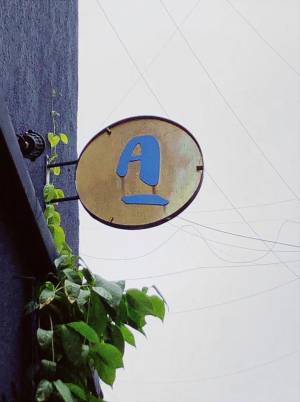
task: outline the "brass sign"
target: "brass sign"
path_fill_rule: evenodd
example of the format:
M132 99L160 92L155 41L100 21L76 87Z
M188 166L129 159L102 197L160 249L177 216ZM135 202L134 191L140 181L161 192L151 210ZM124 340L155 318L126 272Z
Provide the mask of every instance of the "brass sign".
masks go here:
M195 138L183 127L176 123L164 118L149 116L127 118L118 122L101 131L86 145L79 158L76 171L76 187L81 202L87 211L95 218L106 224L119 228L130 229L139 229L155 226L171 219L180 213L192 202L199 190L203 179L203 158L201 150Z

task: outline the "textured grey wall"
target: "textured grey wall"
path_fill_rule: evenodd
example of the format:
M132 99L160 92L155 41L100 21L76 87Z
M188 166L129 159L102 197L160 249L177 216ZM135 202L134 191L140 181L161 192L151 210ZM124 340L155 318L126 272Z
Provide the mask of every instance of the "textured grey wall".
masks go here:
M54 99L54 109L61 114L58 120L58 130L69 134L70 142L67 147L60 146L59 152L63 160L76 159L77 82L77 0L1 0L0 11L0 69L1 73L0 88L4 95L15 130L19 133L31 129L45 135L52 130L51 118L52 88L57 89L62 95ZM19 384L24 374L19 364L21 350L22 330L21 323L24 301L24 285L14 277L22 273L23 268L15 249L13 234L9 235L9 228L0 220L0 264L2 284L0 295L1 314L0 319L0 395L5 394L9 401L11 397L11 380ZM76 254L78 250L78 203L73 201L60 206L69 242ZM45 160L43 156L34 162L27 162L38 197L42 202L42 190L45 178L44 169ZM74 167L63 168L63 174L59 179L67 195L74 195Z

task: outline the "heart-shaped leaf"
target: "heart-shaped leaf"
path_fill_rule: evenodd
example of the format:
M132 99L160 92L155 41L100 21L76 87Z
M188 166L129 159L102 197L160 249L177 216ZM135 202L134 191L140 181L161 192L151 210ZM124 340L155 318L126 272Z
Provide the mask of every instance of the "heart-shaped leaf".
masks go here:
M74 402L74 400L71 394L70 390L67 385L60 380L56 380L58 381L54 381L54 385L60 395L65 402Z
M82 321L75 321L77 322L72 322L66 325L74 330L84 337L89 341L92 343L98 343L99 341L98 335L97 334L91 326Z
M53 331L51 330L45 330L41 328L38 328L37 332L37 336L38 342L40 346L42 349L46 349L50 347L52 343L53 335Z

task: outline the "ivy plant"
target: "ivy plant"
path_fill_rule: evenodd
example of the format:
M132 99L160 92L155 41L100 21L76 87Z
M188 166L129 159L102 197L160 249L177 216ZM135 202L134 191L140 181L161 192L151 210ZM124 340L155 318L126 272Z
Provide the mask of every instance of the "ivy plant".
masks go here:
M64 191L51 183L44 186L45 211L44 216L52 236L59 257L54 261L55 269L39 287L37 300L28 306L29 310L38 310L38 318L37 341L39 345L40 355L39 381L36 387L35 397L37 402L50 401L78 402L83 401L93 402L103 400L99 379L112 386L115 380L117 369L123 367L123 357L126 343L135 347L134 330L143 334L146 323L145 316L151 315L163 320L165 313L165 302L160 294L151 294L148 288L138 289L125 289L125 281L109 281L91 272L81 257L74 255L66 239L66 235L61 223L61 217L55 200L64 196ZM56 133L56 122L57 112L52 111L53 131L47 134L51 152L49 159L51 163L58 157L57 148L68 144L68 136L64 133ZM60 169L53 167L51 177L60 175Z

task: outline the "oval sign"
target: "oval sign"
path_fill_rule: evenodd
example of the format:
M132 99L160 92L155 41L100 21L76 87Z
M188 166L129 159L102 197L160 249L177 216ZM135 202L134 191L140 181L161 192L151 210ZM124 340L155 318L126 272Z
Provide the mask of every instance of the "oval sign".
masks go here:
M81 202L87 211L96 219L111 226L126 229L139 229L155 226L169 220L179 214L192 202L199 190L203 179L203 156L199 145L190 132L178 124L165 118L150 116L142 116L125 119L113 124L99 133L86 145L79 158L76 170L76 187Z

